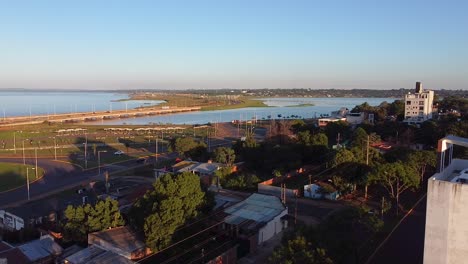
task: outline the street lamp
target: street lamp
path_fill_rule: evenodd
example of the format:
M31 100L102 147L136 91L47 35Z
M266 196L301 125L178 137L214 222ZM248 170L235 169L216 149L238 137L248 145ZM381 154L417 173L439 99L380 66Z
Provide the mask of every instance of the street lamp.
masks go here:
M29 202L30 199L30 189L29 174L29 167L27 167L27 176L26 174L27 178L27 196ZM35 170L35 168L30 168L33 170Z
M24 141L29 139L23 139L22 142L22 147L23 161L23 165L25 165L25 152Z
M100 153L107 152L107 150L100 150L102 151L98 151L98 174L100 177L101 173L101 169L100 158Z
M85 133L85 140L84 147L85 145L84 153L85 165L85 169L87 169L87 145L88 144L87 137L87 133Z
M57 159L57 148L56 137L53 137L54 141L54 157L56 161Z

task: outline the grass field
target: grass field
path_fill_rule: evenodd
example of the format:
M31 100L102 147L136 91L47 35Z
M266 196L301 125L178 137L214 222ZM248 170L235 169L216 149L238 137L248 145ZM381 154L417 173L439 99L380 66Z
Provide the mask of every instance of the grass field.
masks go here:
M0 163L0 192L9 190L26 184L26 174L27 166L29 166L29 180L32 181L36 179L36 175L35 170L32 170L33 166L14 163ZM39 178L43 176L44 172L43 168L38 168L38 172L37 174Z

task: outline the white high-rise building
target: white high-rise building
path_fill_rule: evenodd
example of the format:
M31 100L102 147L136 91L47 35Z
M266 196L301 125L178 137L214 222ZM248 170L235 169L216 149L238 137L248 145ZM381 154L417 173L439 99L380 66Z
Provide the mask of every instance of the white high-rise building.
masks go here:
M405 111L404 122L412 124L416 124L421 123L432 118L433 111L433 107L434 91L429 91L431 90L425 91L423 90L421 82L416 82L416 86L415 93L408 93L405 97Z
M448 136L438 141L438 172L431 177L428 181L426 219L424 249L424 264L463 264L468 263L468 184L468 160L460 159L453 159L453 145L468 147L468 138L462 138L454 136Z

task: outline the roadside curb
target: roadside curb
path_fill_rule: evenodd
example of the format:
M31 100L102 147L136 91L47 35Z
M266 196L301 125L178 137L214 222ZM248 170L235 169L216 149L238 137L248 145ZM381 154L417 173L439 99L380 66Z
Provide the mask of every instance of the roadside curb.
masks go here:
M22 188L28 184L24 184L19 186L18 186L8 190L2 191L0 191L0 194L2 194L17 190L18 189ZM44 168L40 167L38 167L42 169L44 173L43 174L42 176L34 180L29 183L30 185L44 178L44 177L47 172Z

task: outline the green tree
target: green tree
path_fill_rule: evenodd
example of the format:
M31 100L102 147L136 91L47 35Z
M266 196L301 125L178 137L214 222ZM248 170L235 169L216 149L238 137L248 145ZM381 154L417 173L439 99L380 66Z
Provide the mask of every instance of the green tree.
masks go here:
M64 229L65 238L70 241L85 242L87 239L87 234L93 232L101 231L107 229L125 225L123 218L119 210L117 201L108 198L105 200L98 201L93 207L89 204L82 206L80 205L76 207L69 205L65 211L65 217L67 220Z
M105 199L107 200L99 201L94 207L90 207L88 211L87 225L89 228L90 232L95 232L124 225L125 223L121 214L118 207L118 202L109 198Z
M233 165L236 156L234 150L230 148L224 147L220 147L215 149L215 159L217 162L225 164L230 167L231 166Z
M341 121L337 121L339 122L329 122L325 128L325 132L327 137L331 143L332 144L336 144L337 140L339 134L340 142L341 143L346 139L347 139L350 133L350 127L348 123Z
M284 264L332 264L333 262L330 258L326 256L325 250L320 248L314 248L311 243L307 241L305 237L301 236L298 236L291 240L288 240L286 244L281 246L273 252L272 256L269 258L269 262L273 263Z
M182 156L186 156L189 152L190 151L198 147L199 143L194 140L193 138L189 137L179 137L172 140L170 146L171 150L177 152Z
M134 204L129 213L130 224L135 228L144 232L146 243L155 253L170 244L177 229L185 224L187 220L194 218L198 215L201 208L205 203L205 195L201 188L199 177L189 172L176 175L167 174L157 180L154 184L154 190L147 193Z
M353 132L352 143L351 145L354 147L365 148L367 144L368 136L367 132L363 129L363 128L359 127Z
M310 145L311 141L311 136L309 131L307 130L303 131L301 131L297 133L297 140L299 144L306 145Z
M315 238L326 251L329 256L337 263L364 263L359 258L358 251L366 240L381 230L383 226L383 222L374 215L370 215L364 208L350 207L336 211L329 215L319 226L316 230L317 234L308 235Z
M411 164L418 173L420 176L420 181L422 182L424 178L424 175L428 167L436 168L437 158L437 154L433 151L415 151L411 153L410 153L408 157L408 164Z
M313 145L321 145L329 147L328 146L328 138L326 134L322 133L318 133L313 135L310 137L310 144Z
M83 242L87 240L88 228L86 224L87 216L83 206L79 206L75 207L70 204L66 209L64 213L67 220L64 227L64 238L68 241Z
M353 162L355 161L355 157L353 153L351 151L344 148L342 148L338 150L335 156L333 165L336 166L340 165L340 164L349 162Z
M386 189L390 196L392 198L396 200L396 211L398 215L399 200L400 194L407 190L411 188L417 188L420 183L420 179L418 174L413 167L403 163L400 161L392 163L386 163L378 165L375 169L369 176L369 181L380 185Z

